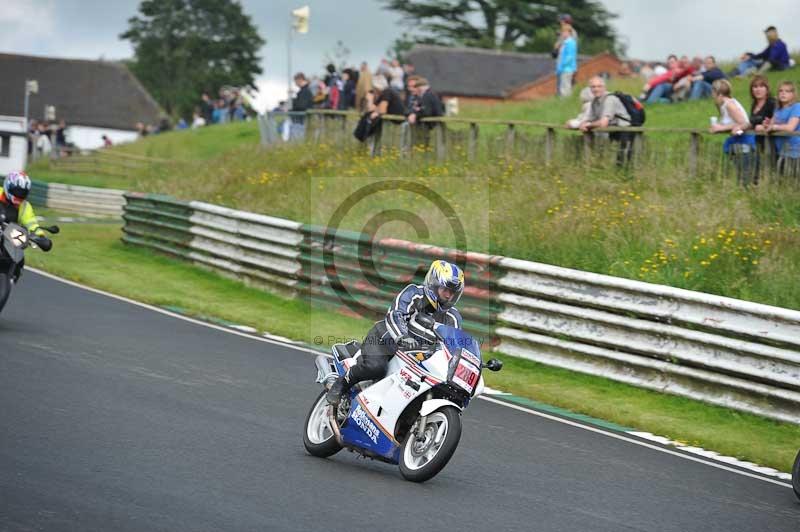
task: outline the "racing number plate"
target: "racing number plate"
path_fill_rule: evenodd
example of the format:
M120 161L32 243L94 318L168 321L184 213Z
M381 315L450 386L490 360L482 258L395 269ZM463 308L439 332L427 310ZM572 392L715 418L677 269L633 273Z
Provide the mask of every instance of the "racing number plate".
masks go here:
M452 380L453 382L467 391L472 394L478 382L480 373L479 369L473 364L461 358L458 365L455 370Z

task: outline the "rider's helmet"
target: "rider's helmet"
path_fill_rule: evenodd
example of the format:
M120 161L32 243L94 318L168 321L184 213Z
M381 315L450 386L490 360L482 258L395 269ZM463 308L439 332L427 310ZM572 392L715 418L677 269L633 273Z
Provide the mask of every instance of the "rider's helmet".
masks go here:
M429 302L434 309L442 308L446 310L450 308L458 302L464 290L464 273L459 267L444 260L435 260L432 263L424 281L424 292Z
M25 172L19 171L21 172L12 172L7 175L3 184L3 189L5 196L13 205L18 206L26 199L31 189L31 181Z

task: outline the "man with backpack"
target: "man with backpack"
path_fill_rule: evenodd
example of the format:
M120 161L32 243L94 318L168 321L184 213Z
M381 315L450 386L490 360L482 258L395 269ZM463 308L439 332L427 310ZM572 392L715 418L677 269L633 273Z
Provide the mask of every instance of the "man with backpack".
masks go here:
M588 133L595 129L610 127L634 127L643 125L645 118L645 112L640 102L631 96L620 92L608 93L603 77L596 76L589 79L589 87L593 96L588 117L580 124L579 129L585 133ZM609 135L610 140L620 142L617 160L618 166L630 161L635 132L614 132Z

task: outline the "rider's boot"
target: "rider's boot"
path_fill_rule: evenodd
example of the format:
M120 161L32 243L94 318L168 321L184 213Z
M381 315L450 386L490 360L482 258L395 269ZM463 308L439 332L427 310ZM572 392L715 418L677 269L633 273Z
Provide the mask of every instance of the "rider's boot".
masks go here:
M332 385L326 395L326 399L329 404L336 406L340 403L342 395L349 391L351 386L346 377L340 376Z

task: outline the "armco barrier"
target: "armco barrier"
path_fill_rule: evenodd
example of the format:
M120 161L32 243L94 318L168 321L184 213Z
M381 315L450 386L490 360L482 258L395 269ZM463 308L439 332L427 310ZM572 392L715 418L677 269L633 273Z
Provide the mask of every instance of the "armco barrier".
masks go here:
M494 343L498 351L548 364L795 423L800 423L800 312L706 294L502 257L458 251L391 239L370 242L365 235L340 231L334 235L324 228L193 202L182 202L162 196L126 194L124 242L154 248L280 292L297 294L314 302L381 315L396 292L407 283L420 282L431 259L440 258L466 263L467 289L459 305L468 328Z
M30 200L35 205L55 209L60 211L109 216L121 216L125 202L123 195L124 191L113 189L106 189L35 181L32 185Z
M301 224L277 218L234 210L200 202L183 202L162 196L126 193L125 221L123 242L148 247L180 257L251 284L265 286L283 294L293 294L300 265L298 261Z

